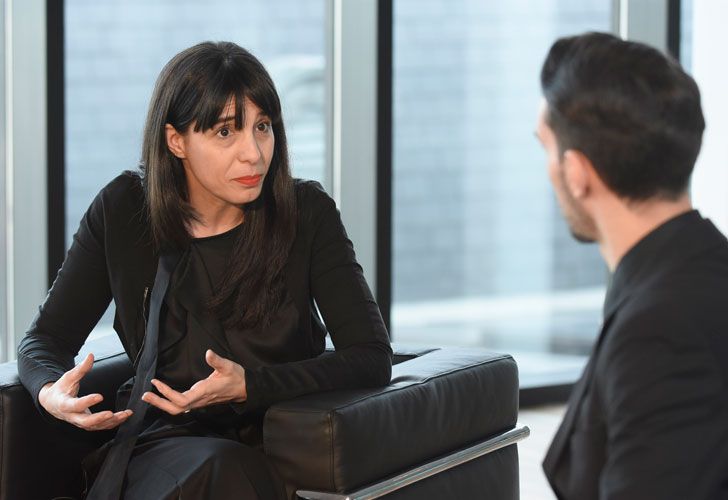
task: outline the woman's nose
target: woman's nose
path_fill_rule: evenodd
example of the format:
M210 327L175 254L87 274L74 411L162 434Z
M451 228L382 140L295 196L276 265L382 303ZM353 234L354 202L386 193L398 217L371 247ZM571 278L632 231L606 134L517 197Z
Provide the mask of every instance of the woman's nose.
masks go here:
M237 156L239 161L249 163L257 163L260 161L262 154L260 146L253 131L245 130L239 136L237 147Z

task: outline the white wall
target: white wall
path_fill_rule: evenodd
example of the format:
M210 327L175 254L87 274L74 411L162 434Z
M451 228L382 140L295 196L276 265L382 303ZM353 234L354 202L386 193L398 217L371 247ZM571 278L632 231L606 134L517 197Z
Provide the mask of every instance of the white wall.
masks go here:
M693 0L693 39L692 72L701 90L703 110L706 120L706 129L701 153L698 160L693 178L692 191L694 204L703 214L714 222L724 234L728 234L728 64L726 64L726 49L728 45L728 30L725 25L728 20L728 3L724 0Z
M5 190L3 215L5 227L5 298L4 317L0 318L0 361L15 358L15 349L47 292L47 264L46 115L45 0L4 0L3 7L4 110L5 172L4 183Z

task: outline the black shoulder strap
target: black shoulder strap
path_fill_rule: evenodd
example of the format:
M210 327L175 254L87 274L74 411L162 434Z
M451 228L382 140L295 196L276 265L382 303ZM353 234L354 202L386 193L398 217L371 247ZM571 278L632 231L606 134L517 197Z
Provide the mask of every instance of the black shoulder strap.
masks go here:
M129 460L138 436L141 431L148 404L141 400L141 396L152 388L151 381L156 371L158 348L161 306L169 286L171 276L180 258L180 253L160 255L151 297L147 330L141 354L136 369L135 379L128 406L134 414L120 426L113 443L102 465L99 473L86 499L91 500L118 500L121 494L121 490Z

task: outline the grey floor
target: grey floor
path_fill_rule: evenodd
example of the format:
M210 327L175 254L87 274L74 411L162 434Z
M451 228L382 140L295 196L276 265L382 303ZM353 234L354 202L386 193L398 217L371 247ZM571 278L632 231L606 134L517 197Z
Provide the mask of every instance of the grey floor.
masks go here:
M519 411L519 423L528 426L531 432L530 436L519 443L520 479L521 500L556 500L541 469L541 463L548 447L565 413L565 406L561 405L536 407Z

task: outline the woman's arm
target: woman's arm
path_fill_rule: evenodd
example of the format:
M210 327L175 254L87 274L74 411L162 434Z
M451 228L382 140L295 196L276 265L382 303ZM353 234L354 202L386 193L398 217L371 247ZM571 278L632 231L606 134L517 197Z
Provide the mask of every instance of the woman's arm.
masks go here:
M246 370L247 406L266 407L276 402L309 393L327 390L378 386L387 384L390 380L392 353L388 334L377 305L364 278L361 266L356 261L352 244L347 236L334 202L317 184L309 183L304 188L309 191L302 201L315 206L311 247L310 289L337 350L313 359ZM302 206L299 210L310 209Z
M105 225L104 210L104 190L94 200L83 218L62 266L45 300L18 348L18 370L21 381L28 390L41 412L47 411L56 417L69 421L76 416L71 413L86 413L89 405L98 403L101 396L83 399L79 407L76 396L80 379L87 371L83 365L74 369L74 359L90 332L106 309L111 299L104 244ZM63 418L63 414L69 414L69 419ZM44 397L40 398L41 389Z

